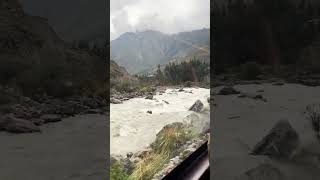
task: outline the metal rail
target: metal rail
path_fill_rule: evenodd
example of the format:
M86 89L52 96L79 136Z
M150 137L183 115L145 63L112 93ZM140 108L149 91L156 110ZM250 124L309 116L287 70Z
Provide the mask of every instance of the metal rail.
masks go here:
M162 179L164 180L201 180L210 179L209 160L209 155L207 142L202 145L186 159L182 162L168 174Z

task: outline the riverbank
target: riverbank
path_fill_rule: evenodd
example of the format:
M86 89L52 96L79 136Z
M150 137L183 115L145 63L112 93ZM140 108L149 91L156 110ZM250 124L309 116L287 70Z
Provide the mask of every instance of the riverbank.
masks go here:
M107 115L95 115L78 115L74 117L67 118L58 123L44 124L41 128L41 133L15 134L4 132L0 132L0 140L2 143L0 150L0 167L1 171L0 175L0 179L21 180L21 179L30 180L41 180L45 179L56 180L85 180L89 179L96 180L106 179L107 146L107 127L108 129Z
M204 143L207 137L207 132L210 126L210 110L208 101L210 94L210 89L198 88L181 88L163 87L158 89L152 94L142 97L130 99L119 104L110 104L111 136L111 156L116 160L111 164L120 163L119 167L123 168L123 174L133 177L160 179L182 161L198 147ZM168 146L163 146L163 144L168 144ZM139 167L143 169L138 171ZM144 169L146 167L150 168Z
M77 96L73 96L61 98L57 98L45 95L38 95L31 98L22 95L17 92L13 89L9 88L2 88L0 91L1 95L0 100L0 131L4 131L12 133L27 133L40 132L42 131L41 126L48 123L53 123L62 121L62 119L78 115L85 114L106 114L108 104L107 99L101 97Z
M278 80L271 83L263 83L263 82L251 84L234 85L235 92L228 95L219 92L224 86L218 86L213 88L215 107L211 110L214 116L213 127L213 135L214 143L211 148L212 149L213 175L214 179L235 180L233 179L250 180L256 178L272 180L282 179L293 180L298 180L303 179L314 180L320 177L319 169L320 143L317 139L305 112L308 105L316 103L320 103L320 86L308 86L300 84L293 84ZM300 139L299 148L294 158L289 159L263 155L250 155L253 149L270 131L279 121L284 119L287 120L292 127L297 133Z
M180 89L168 89L161 91L155 92L155 94L145 98L136 98L128 100L120 104L111 104L110 108L111 132L111 152L120 155L124 155L130 152L135 152L144 149L154 141L157 133L166 125L175 122L183 122L188 116L191 118L196 118L209 121L209 112L205 114L197 114L187 110L199 99L205 104L205 108L209 109L209 105L207 101L210 93L210 89L198 88L186 88Z

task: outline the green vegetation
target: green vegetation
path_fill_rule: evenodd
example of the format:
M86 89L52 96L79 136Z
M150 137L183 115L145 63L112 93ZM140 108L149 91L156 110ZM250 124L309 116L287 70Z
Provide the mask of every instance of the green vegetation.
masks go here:
M204 63L199 60L195 58L194 58L189 61L185 61L179 64L177 63L170 63L166 65L162 73L160 69L158 69L157 74L158 79L159 77L159 81L163 81L168 82L174 84L178 84L188 82L188 81L193 82L199 82L204 81L206 77L210 75L209 68L210 68L208 64Z
M123 167L120 163L121 162L115 161L117 162L112 162L110 168L110 179L113 180L127 180L128 178L128 176L125 171Z
M138 163L132 174L130 175L129 179L132 180L148 180L152 179L154 175L162 169L163 169L164 165L168 162L169 158L167 155L161 154L151 153L153 154L150 154Z
M141 161L138 162L130 175L127 175L120 163L120 162L113 163L111 167L111 180L149 180L153 178L155 174L164 168L165 164L169 162L170 158L171 158L177 155L180 147L188 141L194 138L195 134L187 127L181 123L173 123L165 127L157 134L157 138L151 146L152 150L142 157ZM120 176L123 179L119 179Z
M188 60L190 61L184 61L180 63L170 63L165 66L163 70L158 64L158 68L154 77L146 77L146 75L142 76L139 76L139 80L140 79L146 82L156 83L159 85L174 85L185 84L185 85L190 87L193 83L197 82L198 83L208 82L209 84L210 69L210 65L201 61L198 59L194 57L195 58Z
M169 125L168 125L161 130L157 135L155 142L151 146L152 150L142 161L138 163L132 174L130 175L130 179L135 180L141 179L142 180L148 180L152 178L158 171L162 170L165 164L173 157L177 154L179 149L186 141L191 140L194 136L189 128L185 127L182 123L174 123Z

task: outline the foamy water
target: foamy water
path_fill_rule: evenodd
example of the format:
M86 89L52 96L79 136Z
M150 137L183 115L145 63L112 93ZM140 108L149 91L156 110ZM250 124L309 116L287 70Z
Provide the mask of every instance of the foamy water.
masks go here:
M201 113L195 113L188 110L194 103L198 99L202 101L204 105L204 109L209 109L209 105L207 99L210 95L210 89L198 88L185 88L183 92L178 92L178 89L167 89L162 95L158 94L154 96L154 100L150 100L142 98L136 98L123 102L123 104L111 104L110 107L111 133L111 154L118 155L123 155L130 152L136 152L144 149L155 140L157 133L166 125L175 122L182 122L188 120L195 121L200 126L208 126L210 112L206 111ZM152 114L147 113L147 111L152 111ZM207 124L202 123L207 121Z

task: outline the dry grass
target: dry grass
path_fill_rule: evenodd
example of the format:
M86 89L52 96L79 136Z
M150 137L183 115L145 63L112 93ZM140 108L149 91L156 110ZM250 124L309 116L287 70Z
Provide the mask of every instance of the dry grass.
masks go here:
M155 142L153 146L153 151L141 161L137 165L133 172L128 179L132 180L149 180L153 178L155 174L164 168L164 166L176 152L179 147L184 143L189 140L193 137L191 131L184 127L179 126L175 127L169 127L165 128L159 133Z
M131 175L130 174L129 180L148 180L152 179L154 175L162 169L165 164L169 159L169 156L164 154L159 154L153 153L149 155L144 159L137 164L136 167Z

